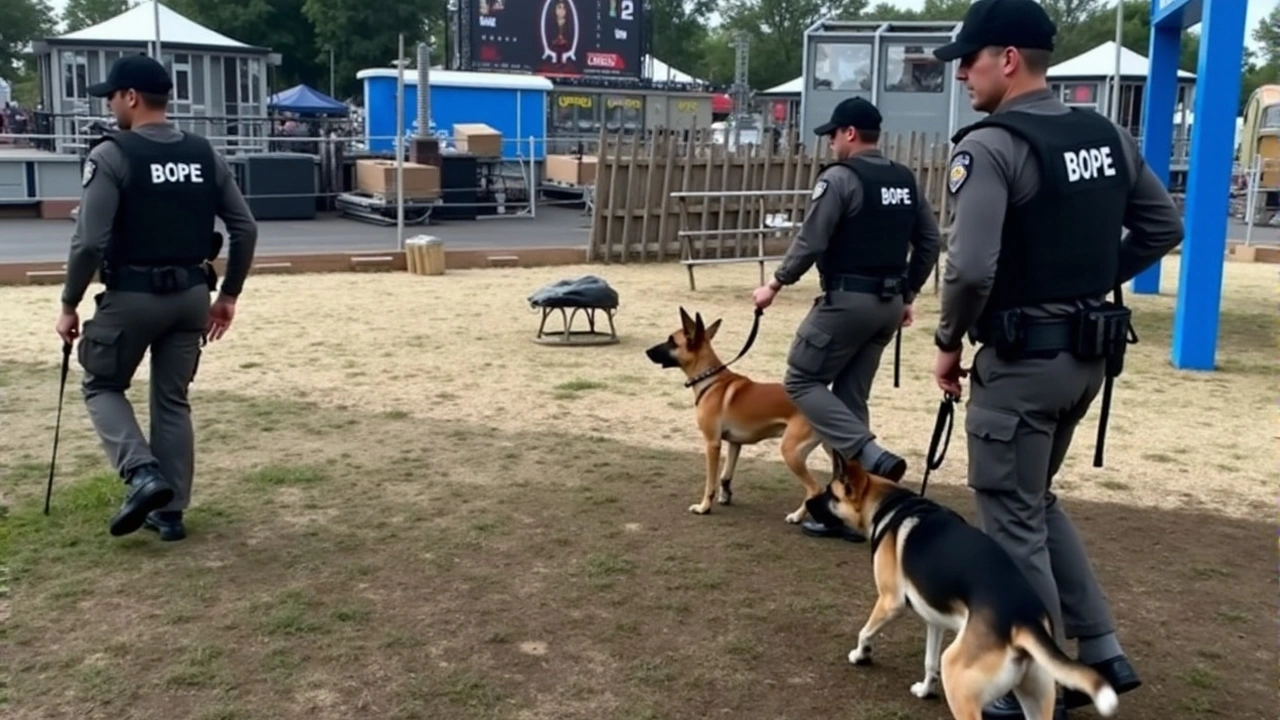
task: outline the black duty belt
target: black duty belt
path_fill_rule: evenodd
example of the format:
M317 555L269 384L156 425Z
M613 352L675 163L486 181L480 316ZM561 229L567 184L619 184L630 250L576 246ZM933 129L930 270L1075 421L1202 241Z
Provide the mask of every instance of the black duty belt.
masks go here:
M904 286L904 281L902 277L896 276L886 278L866 276L841 274L821 276L821 287L824 292L841 291L872 294L886 298L903 294Z
M127 292L142 292L162 295L183 292L191 288L208 284L208 277L204 268L198 264L189 266L166 266L148 267L126 266L111 270L105 284L108 290Z
M1067 319L1029 319L1024 329L1024 352L1040 353L1065 351L1072 348L1072 322Z

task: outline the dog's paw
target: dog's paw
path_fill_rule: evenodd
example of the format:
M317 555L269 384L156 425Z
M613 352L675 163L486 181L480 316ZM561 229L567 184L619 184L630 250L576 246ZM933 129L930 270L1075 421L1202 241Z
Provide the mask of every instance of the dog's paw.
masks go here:
M722 480L720 484L717 500L720 505L731 505L733 495L729 480Z
M798 510L789 514L785 518L786 522L790 524L799 524L803 519L805 515L805 510Z
M927 699L936 695L933 682L920 681L913 684L910 689L911 693L916 697L922 699Z
M862 666L866 665L870 665L872 660L870 647L860 646L849 652L848 659L851 664Z
M701 515L708 514L711 509L711 504L707 501L702 503L696 504L689 506L689 512Z

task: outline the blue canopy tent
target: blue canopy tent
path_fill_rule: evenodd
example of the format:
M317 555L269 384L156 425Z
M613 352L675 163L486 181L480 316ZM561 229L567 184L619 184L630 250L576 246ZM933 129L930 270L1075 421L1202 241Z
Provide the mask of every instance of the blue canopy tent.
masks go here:
M272 95L269 99L269 109L277 111L304 114L316 114L345 116L349 113L346 105L304 84L301 84Z

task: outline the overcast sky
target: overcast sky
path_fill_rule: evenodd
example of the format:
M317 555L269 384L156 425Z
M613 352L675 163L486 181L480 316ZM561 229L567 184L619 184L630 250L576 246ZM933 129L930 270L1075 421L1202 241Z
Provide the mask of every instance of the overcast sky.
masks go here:
M1245 43L1252 48L1256 48L1256 43L1251 39L1252 31L1260 21L1280 0L1247 0L1248 6ZM923 6L925 0L889 0L899 6L917 9ZM56 12L60 13L65 5L67 0L49 0Z

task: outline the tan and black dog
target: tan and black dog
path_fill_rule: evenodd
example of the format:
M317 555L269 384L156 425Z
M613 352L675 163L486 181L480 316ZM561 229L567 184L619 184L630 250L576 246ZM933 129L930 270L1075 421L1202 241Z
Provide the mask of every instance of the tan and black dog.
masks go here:
M871 662L872 638L908 605L927 623L925 678L911 687L912 694L923 699L935 694L939 678L951 713L958 720L982 720L982 707L1013 690L1027 720L1051 720L1055 710L1055 682L1088 695L1101 715L1112 716L1118 707L1118 695L1099 672L1066 656L1052 638L1051 623L1042 600L1007 553L995 541L958 514L891 481L866 473L860 465L837 455L835 476L821 496L808 501L809 514L828 525L843 523L867 535L871 542L874 577L878 598L847 659L858 666ZM948 629L958 635L943 652L942 635Z
M707 328L699 314L692 318L680 307L681 326L664 342L648 349L645 354L653 362L665 368L679 367L685 374L694 393L696 421L705 442L706 480L702 499L688 509L694 514L709 513L716 493L722 441L728 444L727 458L719 484L718 502L723 505L730 504L732 496L731 484L741 448L768 439L781 438L781 454L787 466L804 486L806 500L819 495L823 491L806 466L806 458L822 443L807 420L793 403L780 383L759 383L727 369L713 350L711 343L722 322L718 319ZM803 502L798 509L785 517L788 523L801 523L807 510Z

